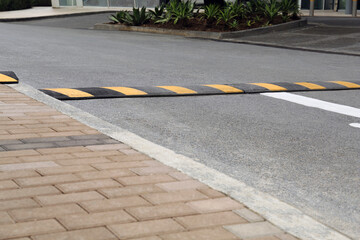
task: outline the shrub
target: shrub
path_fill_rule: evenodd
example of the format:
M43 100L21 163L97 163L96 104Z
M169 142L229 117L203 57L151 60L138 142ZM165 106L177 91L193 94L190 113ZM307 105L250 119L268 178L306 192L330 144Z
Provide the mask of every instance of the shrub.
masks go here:
M206 23L208 24L212 24L215 21L217 17L220 12L220 6L215 4L211 4L204 7L204 11L202 15L202 19L206 19Z
M21 10L19 9L23 9L30 8L32 7L31 3L32 4L31 0L0 0L0 11Z
M185 2L183 2L175 0L171 0L166 6L166 12L165 16L161 19L156 22L159 23L166 23L170 21L171 21L175 24L179 23L183 26L187 26L188 24L188 20L192 19L194 15L195 3L193 3L189 0Z
M157 5L154 9L155 10L149 10L149 11L152 15L152 19L156 20L154 21L161 19L162 15L163 16L165 8L165 6L163 3L162 5L158 7Z

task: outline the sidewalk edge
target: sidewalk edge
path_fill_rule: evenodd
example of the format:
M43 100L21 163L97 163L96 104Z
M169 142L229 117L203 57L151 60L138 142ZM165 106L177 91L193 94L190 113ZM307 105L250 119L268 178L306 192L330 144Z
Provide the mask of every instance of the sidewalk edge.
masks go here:
M117 140L122 142L143 153L169 166L173 167L206 184L215 189L225 193L244 204L248 207L261 215L271 222L285 231L301 239L308 240L349 240L351 239L306 215L299 210L265 193L259 191L249 186L244 183L208 167L185 156L178 154L171 150L151 142L137 135L119 127L109 123L77 108L55 99L41 92L26 84L22 83L17 85L7 85L10 87L26 95L46 104L67 115Z

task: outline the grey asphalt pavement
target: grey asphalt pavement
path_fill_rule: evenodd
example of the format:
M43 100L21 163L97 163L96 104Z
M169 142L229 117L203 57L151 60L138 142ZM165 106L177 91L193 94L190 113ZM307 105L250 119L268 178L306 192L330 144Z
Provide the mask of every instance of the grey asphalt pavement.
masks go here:
M360 129L351 127L350 123L360 122L358 118L342 115L279 100L256 94L241 95L161 98L110 99L66 102L99 117L127 129L147 139L190 157L272 195L298 208L323 223L358 240L360 235L360 209L359 178L360 168L359 155ZM7 33L0 35L0 65L2 69L15 71L20 80L37 88L68 87L122 86L235 83L248 82L359 80L360 72L360 57L324 54L229 43L189 39L180 37L123 32L94 31L84 29L62 28L27 24L10 24L0 23L0 31ZM355 107L359 107L360 97L358 90L302 93L297 94Z

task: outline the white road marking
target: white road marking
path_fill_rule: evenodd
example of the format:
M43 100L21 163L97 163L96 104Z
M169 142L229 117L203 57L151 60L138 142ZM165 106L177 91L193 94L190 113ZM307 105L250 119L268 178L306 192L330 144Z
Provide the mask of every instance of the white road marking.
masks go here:
M328 102L321 100L289 93L285 92L282 92L278 93L261 93L261 95L271 97L288 101L302 105L306 106L320 109L345 115L360 118L360 109L344 105Z
M360 123L353 123L349 124L349 125L353 127L360 128Z

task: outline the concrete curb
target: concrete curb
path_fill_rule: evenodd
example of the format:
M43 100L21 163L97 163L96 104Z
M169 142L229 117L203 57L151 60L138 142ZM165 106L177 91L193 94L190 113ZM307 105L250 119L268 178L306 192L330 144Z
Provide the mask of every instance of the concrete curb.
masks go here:
M312 82L302 82L290 83L286 82L266 83L249 83L227 84L211 84L203 85L181 86L155 86L133 87L104 87L82 88L57 88L41 89L39 90L59 100L75 100L88 99L111 98L145 97L162 97L183 96L206 95L235 94L261 93L268 92L283 92L306 91L344 90L353 89L360 89L360 81L337 81L321 82L316 81Z
M19 80L15 73L11 71L0 71L0 84L9 84L18 83L19 81Z
M267 194L253 188L240 181L226 175L208 167L185 156L176 153L171 150L151 142L115 125L109 123L77 108L50 97L25 84L20 84L11 86L18 91L26 95L46 104L71 117L117 140L122 142L143 153L165 164L183 172L188 175L206 184L215 189L225 193L244 204L267 219L268 220L285 231L301 239L312 240L350 240L350 238L332 229L310 217L299 210Z
M150 33L163 34L175 35L194 38L213 39L222 39L243 37L248 36L262 34L277 31L282 31L298 27L302 27L307 25L307 19L303 19L290 22L284 23L272 26L265 27L240 31L228 32L213 32L197 31L179 30L147 27L129 26L114 24L107 24L99 23L94 25L94 29L97 30L123 31L129 31Z

